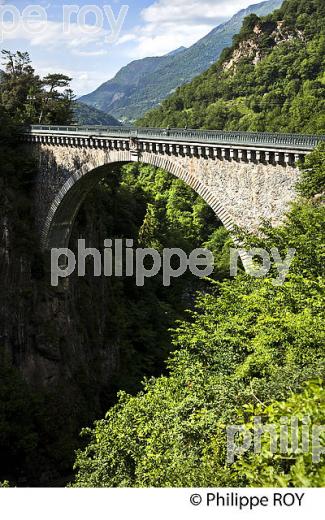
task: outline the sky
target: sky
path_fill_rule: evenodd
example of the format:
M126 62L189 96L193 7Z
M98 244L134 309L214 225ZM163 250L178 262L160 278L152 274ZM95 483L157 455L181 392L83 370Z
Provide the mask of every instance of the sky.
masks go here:
M29 51L35 69L42 77L50 72L61 72L73 78L72 87L78 96L91 92L102 83L112 78L120 68L134 60L150 56L161 56L182 46L190 46L217 26L230 18L241 9L260 2L261 0L89 0L57 1L53 2L46 0L0 0L0 48L14 51L19 50Z

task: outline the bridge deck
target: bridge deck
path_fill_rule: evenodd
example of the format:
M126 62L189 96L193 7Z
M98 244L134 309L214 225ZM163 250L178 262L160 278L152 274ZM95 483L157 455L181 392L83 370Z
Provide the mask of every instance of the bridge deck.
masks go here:
M182 143L197 143L213 145L271 147L274 149L302 150L306 151L314 149L317 144L325 141L325 135L311 135L268 133L240 132L230 132L211 130L203 130L181 129L174 128L170 129L146 128L103 126L62 126L40 125L33 125L25 132L34 135L86 136L98 138L120 138L125 139L136 138L144 140L157 140L170 141Z

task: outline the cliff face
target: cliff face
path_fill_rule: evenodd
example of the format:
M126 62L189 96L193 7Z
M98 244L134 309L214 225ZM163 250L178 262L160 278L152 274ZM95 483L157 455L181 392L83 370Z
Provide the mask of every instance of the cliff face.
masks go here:
M16 175L0 176L0 393L1 459L0 480L7 479L14 485L64 485L71 469L75 450L80 445L79 433L82 428L104 413L112 403L115 395L114 382L119 366L118 330L112 328L112 318L109 312L113 300L109 284L89 276L82 280L72 277L70 282L56 289L51 288L49 283L48 260L43 258L32 230L34 229L31 196L26 189L26 183ZM76 225L74 240L81 234L94 240L105 232L97 226L100 219L89 219Z
M91 277L81 283L77 277L72 277L69 283L56 289L50 287L49 283L50 277L44 268L42 256L32 241L29 251L17 250L14 243L16 223L13 215L2 214L1 222L2 246L0 252L0 277L1 281L0 306L0 340L15 365L21 372L26 380L35 387L55 387L60 384L77 389L80 370L84 371L87 378L102 388L109 383L112 375L118 366L118 350L109 336L107 329L107 314L101 310L107 308L110 297L108 287L103 287L99 281ZM86 227L78 226L75 231L77 236L93 237L101 233L87 221ZM88 302L84 302L86 294Z
M33 200L36 196L35 181L38 172L34 162L24 150L4 150L0 141L0 422L2 436L0 447L0 481L7 479L14 485L52 485L57 481L62 484L69 480L75 450L80 446L79 437L80 430L105 413L115 401L117 390L136 391L144 376L161 374L164 359L170 350L169 330L175 320L180 318L188 300L182 299L184 291L183 282L177 286L176 293L162 290L159 280L149 280L145 288L137 288L131 279L94 277L92 261L87 266L87 274L83 279L73 275L56 289L50 286L49 259L40 252L36 236L35 215ZM80 209L70 242L70 248L76 251L77 238L86 238L87 246L102 249L105 238L137 238L147 211L147 199L141 189L134 190L120 183L122 172L117 168L109 170L106 180L94 189ZM16 447L17 442L23 446L19 452ZM13 396L9 405L7 396ZM13 394L11 381L15 381Z
M255 65L262 61L269 53L270 49L290 41L296 40L306 41L303 32L296 29L292 29L285 27L283 21L276 22L274 30L267 32L266 27L267 24L259 23L255 26L252 32L252 37L240 42L237 48L233 50L231 58L222 64L223 69L227 71L231 70L235 73L237 69L237 65L244 59L248 59Z

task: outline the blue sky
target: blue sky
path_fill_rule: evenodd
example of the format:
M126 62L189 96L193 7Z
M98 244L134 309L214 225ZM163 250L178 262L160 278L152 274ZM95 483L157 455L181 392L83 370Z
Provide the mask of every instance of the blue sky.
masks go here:
M120 68L133 60L149 56L157 56L165 54L181 46L190 46L216 26L228 19L239 10L259 1L252 0L99 0L49 1L45 0L0 0L0 48L29 51L35 68L41 76L53 71L65 73L73 77L72 87L79 96L93 90L103 82L113 77Z

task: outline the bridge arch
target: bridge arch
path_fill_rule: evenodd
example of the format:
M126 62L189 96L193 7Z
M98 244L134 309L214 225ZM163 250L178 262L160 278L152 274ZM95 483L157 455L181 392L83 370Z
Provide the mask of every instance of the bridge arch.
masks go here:
M59 190L50 206L41 234L42 249L47 250L54 248L67 248L76 216L87 195L108 173L103 171L104 167L114 164L123 164L133 162L139 162L163 169L174 176L182 180L198 194L211 207L228 231L233 232L235 227L233 222L227 210L217 196L213 195L206 185L199 179L180 164L167 155L160 155L144 152L140 159L129 151L111 151L108 157L100 158L94 162L93 160L83 164L82 168L73 172Z

